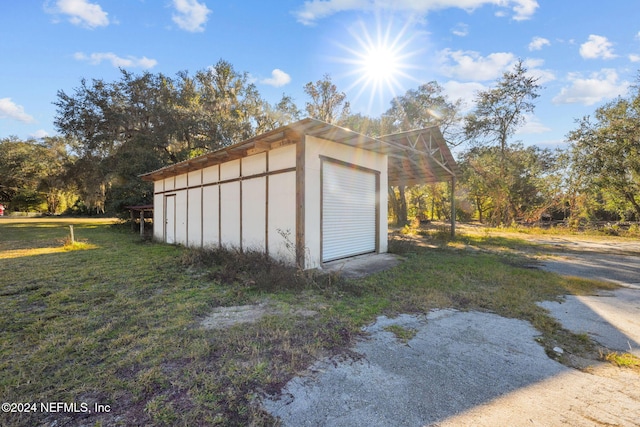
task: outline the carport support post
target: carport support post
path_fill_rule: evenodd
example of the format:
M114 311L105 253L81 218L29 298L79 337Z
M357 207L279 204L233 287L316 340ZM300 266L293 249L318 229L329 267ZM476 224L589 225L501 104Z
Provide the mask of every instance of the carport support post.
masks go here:
M456 218L455 195L455 188L456 180L455 176L452 176L451 181L451 237L455 239Z
M140 237L144 237L145 218L145 213L144 209L141 209L140 212Z
M135 231L135 220L134 211L133 209L129 209L130 211L130 215L131 227L132 231Z

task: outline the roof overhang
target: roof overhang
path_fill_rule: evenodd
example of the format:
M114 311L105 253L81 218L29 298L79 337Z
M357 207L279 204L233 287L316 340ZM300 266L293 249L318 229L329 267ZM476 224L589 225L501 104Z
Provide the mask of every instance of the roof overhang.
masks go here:
M307 135L318 137L342 144L388 155L389 161L389 185L411 185L450 180L457 172L457 166L437 126L425 129L389 135L377 138L368 137L357 132L310 118L307 118L221 149L141 175L144 181L154 181L200 169L295 143Z
M437 126L382 136L378 138L394 147L393 151L389 153L388 172L390 186L422 184L449 181L459 175L459 169L446 143L442 134Z

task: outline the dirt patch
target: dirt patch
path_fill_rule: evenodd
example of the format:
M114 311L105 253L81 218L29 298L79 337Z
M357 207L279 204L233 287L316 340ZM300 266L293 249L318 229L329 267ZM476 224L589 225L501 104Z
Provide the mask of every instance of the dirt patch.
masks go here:
M201 326L207 329L225 329L232 326L240 324L255 323L265 316L270 315L281 315L289 313L297 316L308 317L316 315L317 311L306 309L300 309L290 310L286 308L279 307L269 301L256 304L215 308L212 313L201 322Z

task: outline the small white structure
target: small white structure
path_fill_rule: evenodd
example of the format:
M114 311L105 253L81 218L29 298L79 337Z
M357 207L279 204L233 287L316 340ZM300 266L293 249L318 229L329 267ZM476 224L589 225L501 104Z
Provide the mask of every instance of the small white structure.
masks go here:
M266 251L272 257L296 264L306 269L321 267L324 262L366 253L382 253L387 251L387 190L389 185L412 184L419 182L440 181L447 177L455 182L455 163L438 129L434 128L375 139L313 119L305 119L240 143L143 175L143 179L154 182L154 238L159 241L194 247L219 246ZM426 144L425 134L429 137L430 151ZM418 149L424 142L426 150Z

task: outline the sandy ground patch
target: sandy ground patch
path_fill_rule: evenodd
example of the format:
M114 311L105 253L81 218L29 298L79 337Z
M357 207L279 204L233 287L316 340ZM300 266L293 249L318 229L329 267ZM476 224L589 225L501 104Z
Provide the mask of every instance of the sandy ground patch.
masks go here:
M266 301L257 304L225 307L216 307L209 316L202 320L201 326L208 329L223 329L240 324L254 323L258 321L263 317L267 315L277 315L289 312L294 315L306 317L316 315L317 311L305 309L296 309L291 312Z

